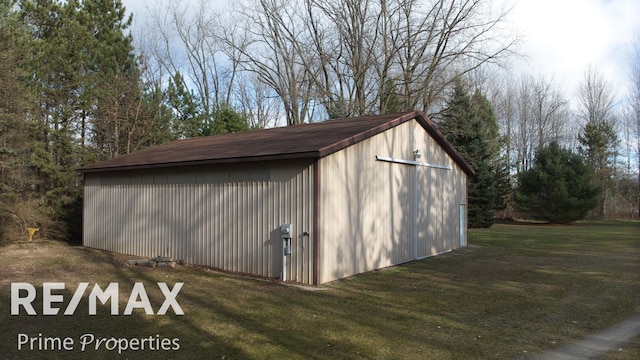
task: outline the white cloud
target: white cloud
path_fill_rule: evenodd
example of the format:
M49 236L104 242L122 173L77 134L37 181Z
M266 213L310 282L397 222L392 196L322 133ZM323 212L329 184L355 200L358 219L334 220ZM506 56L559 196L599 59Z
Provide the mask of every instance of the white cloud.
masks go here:
M637 17L640 13L640 0L520 0L516 5L511 16L514 25L521 30L525 37L522 49L529 61L526 67L541 73L552 74L563 84L568 94L572 94L580 82L586 68L590 65L605 76L614 86L622 91L626 83L627 49L636 34L640 34L640 22Z
M521 52L528 57L528 62L516 64L512 67L517 70L532 71L554 77L562 85L569 96L574 95L586 69L590 65L604 75L619 91L622 96L627 82L628 48L633 39L640 36L640 0L492 0L499 4L515 2L515 6L509 17L512 24L506 28L515 27L525 36ZM127 9L134 12L137 25L143 26L148 7L152 9L164 6L169 1L178 1L188 4L196 4L203 0L123 0ZM209 0L207 4L220 6L229 0Z

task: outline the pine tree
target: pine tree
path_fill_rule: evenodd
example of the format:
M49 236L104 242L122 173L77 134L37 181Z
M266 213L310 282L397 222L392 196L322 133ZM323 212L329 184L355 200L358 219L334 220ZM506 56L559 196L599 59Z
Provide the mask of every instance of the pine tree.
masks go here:
M0 78L0 221L3 225L0 229L0 239L9 236L8 232L15 230L19 231L23 226L23 221L17 213L15 206L24 193L32 182L27 180L25 174L25 164L28 159L25 155L28 151L28 134L23 126L25 122L23 115L29 101L25 97L26 92L21 79L24 75L17 65L20 57L20 48L18 41L24 31L21 27L16 14L11 11L12 2L1 0L0 5L0 74L3 74Z
M30 162L41 182L34 190L34 196L43 197L44 202L57 210L74 192L74 184L78 183L75 169L78 163L78 155L75 141L78 100L78 95L82 90L83 36L76 18L74 0L64 4L49 0L23 1L21 11L21 15L30 31L30 39L25 45L28 51L25 55L25 60L21 65L30 74L29 89L36 104L32 113L33 127Z
M470 227L489 227L493 225L495 210L501 207L500 201L504 196L499 193L498 180L504 177L504 173L500 170L499 161L500 145L497 121L488 100L478 91L471 98L465 90L461 82L456 82L452 94L443 113L440 128L447 138L476 171L476 175L469 180L468 187L468 219Z
M131 36L124 33L131 23L131 18L126 18L124 8L119 0L70 0L63 2L52 0L23 0L19 10L30 37L22 66L29 75L28 87L36 105L30 116L33 123L32 140L30 148L30 166L38 176L39 183L31 192L52 210L48 212L52 219L78 219L80 188L79 176L75 171L78 167L89 162L130 152L153 143L154 119L141 116L151 114L145 108L140 69L133 50ZM76 214L70 214L69 209L75 209Z
M143 90L140 79L140 68L135 56L131 34L125 34L132 22L132 16L126 16L125 9L120 0L84 0L81 9L84 31L92 35L91 40L85 48L88 54L87 73L87 87L93 111L90 118L94 145L101 153L102 158L109 158L134 151L140 148L140 143L144 143L144 119L139 118L139 111Z
M596 206L599 189L592 180L591 172L580 156L560 147L556 141L546 147L538 150L532 167L528 170L520 173L518 179L518 188L515 195L516 209L526 213L535 219L560 224L572 223L583 218Z
M167 99L167 91L163 89L159 82L148 82L145 87L145 91L143 92L140 107L139 116L144 122L144 126L148 131L148 136L145 136L143 141L140 142L140 147L149 147L154 145L166 143L181 138L181 134L180 129L176 128L174 111L169 105Z
M381 98L381 104L380 108L382 113L394 113L399 112L403 110L400 98L398 94L398 87L395 83L393 79L387 79L384 83L384 91Z
M215 119L211 130L211 134L231 133L249 130L249 128L246 116L234 110L231 106L226 105L215 110L214 115Z
M618 140L617 136L612 126L607 121L594 121L586 124L582 132L578 138L580 144L578 149L580 153L584 158L593 175L594 180L603 190L599 199L596 215L600 217L604 216L605 198L607 194L606 190L612 187L615 153L615 145Z
M498 123L490 101L477 89L471 99L473 109L484 127L483 134L485 138L487 162L490 171L494 178L493 187L493 191L495 195L493 206L494 211L506 209L506 205L507 198L511 192L511 188L509 170L509 165L506 159L501 155L501 151L506 141L500 134ZM492 218L494 214L489 214Z
M41 51L45 49L33 49L33 31L26 26L23 15L13 1L0 1L0 90L0 224L0 240L24 239L28 226L41 228L40 235L55 237L63 233L64 225L55 218L56 210L52 203L56 195L55 189L52 185L63 181L66 175L60 171L60 164L54 162L56 158L64 161L66 154L61 153L64 146L58 146L65 143L64 132L55 118L49 119L50 128L46 128L39 116L41 109L36 106L43 97L37 97L30 91L29 84L33 84L34 74L30 66L34 50ZM42 140L46 134L51 141L60 140L57 144L48 144ZM51 114L57 115L65 113L61 107ZM48 64L39 64L43 69ZM55 17L48 21L55 23ZM57 89L48 89L52 93ZM43 28L42 33L49 31Z
M173 129L178 138L189 138L204 135L212 125L206 123L206 119L203 107L196 94L188 90L184 84L184 80L180 72L176 72L170 81L167 90L167 104L172 110L174 114Z

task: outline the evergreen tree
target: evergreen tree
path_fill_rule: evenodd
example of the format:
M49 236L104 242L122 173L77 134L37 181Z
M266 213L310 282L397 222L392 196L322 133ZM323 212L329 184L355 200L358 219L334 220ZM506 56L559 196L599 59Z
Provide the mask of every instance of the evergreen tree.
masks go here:
M33 83L34 73L30 67L30 58L33 53L33 29L28 27L15 1L0 0L0 90L0 224L0 239L23 239L29 226L41 228L40 235L53 238L63 233L65 227L56 217L56 209L52 200L55 199L55 189L52 185L60 182L66 177L55 160L65 161L67 155L63 153L65 139L64 130L53 116L49 120L50 128L46 128L39 116L41 109L36 106L41 98L32 95L28 85ZM47 144L44 140L46 134L51 141L59 140L57 144ZM62 108L58 108L54 115L65 113ZM43 69L48 64L39 64ZM52 94L57 89L49 89Z
M201 136L205 134L205 129L209 129L211 125L206 123L206 118L203 107L196 94L188 90L184 84L184 80L180 72L177 72L170 81L167 90L167 104L172 110L174 114L173 130L179 139Z
M398 95L398 87L395 83L393 79L387 79L384 83L384 90L383 94L381 98L381 104L380 108L382 113L394 113L402 111L402 104L400 99Z
M11 11L12 1L0 0L0 74L3 74L0 78L0 221L3 225L0 229L0 239L8 235L7 232L11 229L20 230L23 226L23 221L17 213L15 205L33 183L27 180L24 172L25 164L28 160L28 134L23 127L25 120L23 114L29 101L25 97L26 92L21 79L24 75L18 65L20 57L20 47L19 40L25 29L21 29L20 23L15 13Z
M20 63L24 70L30 74L28 86L36 104L31 114L33 131L31 138L30 166L37 173L40 180L38 185L33 189L33 196L41 198L44 203L52 208L52 218L58 218L63 205L77 192L78 179L75 170L78 164L78 153L76 145L76 130L79 101L78 95L83 90L82 67L84 57L82 44L86 39L77 20L74 1L63 4L50 0L39 0L22 2L21 15L30 33L30 38L26 44L25 62Z
M23 0L18 9L31 38L25 45L27 51L21 64L29 79L28 86L36 105L30 115L33 125L29 165L38 176L40 183L32 189L32 195L40 199L51 208L50 219L70 219L78 217L80 183L76 168L86 163L127 153L152 143L148 130L155 130L150 120L140 115L150 113L143 108L143 89L139 67L133 49L131 36L124 33L131 23L131 18L125 18L125 10L119 0L71 0L63 2L52 0ZM75 209L76 214L69 214L70 209ZM64 231L57 231L61 237Z
M29 145L28 162L24 163L24 171L34 173L37 180L32 185L29 191L20 195L24 199L31 199L32 205L36 203L46 213L20 217L24 220L24 226L41 227L41 235L51 238L63 236L64 228L58 221L62 205L70 196L68 189L72 187L74 175L73 122L73 101L69 101L69 94L77 92L81 87L75 72L77 64L69 54L74 53L76 24L63 19L70 14L63 11L63 6L53 1L22 1L19 13L28 32L22 45L25 50L23 59L19 64L22 70L28 75L26 85L35 105L29 112L29 120L23 123L31 128L29 136L25 139ZM57 225L48 226L52 222Z
M470 227L490 227L494 222L495 209L502 207L504 195L500 194L499 181L506 177L503 169L500 165L500 145L497 121L488 100L478 90L471 98L466 92L461 82L456 82L452 94L443 113L440 128L447 138L476 171L476 175L469 180L468 187L468 219Z
M91 34L92 41L87 44L86 49L89 59L87 65L87 87L91 102L91 106L94 110L90 117L94 145L104 158L109 158L134 151L140 147L139 143L144 142L143 127L145 123L139 116L139 108L143 91L140 79L140 70L133 47L131 34L125 34L132 22L132 16L126 17L126 10L120 0L83 0L81 10L85 32Z
M148 129L148 134L140 144L141 147L148 147L153 145L166 143L181 138L181 133L175 126L175 118L173 109L169 105L167 99L167 93L158 82L150 82L145 85L145 90L142 95L139 117L144 119L144 128Z
M481 123L484 127L484 133L486 148L485 150L490 171L494 178L493 189L495 196L493 207L495 211L505 209L507 198L511 192L511 188L508 162L504 156L500 153L507 140L500 135L498 123L490 101L477 89L471 99L473 108Z
M248 122L246 116L234 110L231 106L226 105L215 110L214 115L215 119L210 134L205 134L207 135L214 134L231 133L249 130Z
M349 109L349 105L347 101L339 97L336 96L329 99L324 105L328 115L328 119L337 119L346 118L352 115L351 114Z
M595 182L604 190L612 188L615 156L615 146L618 140L617 136L611 125L605 121L593 121L586 124L582 132L578 138L580 144L578 150L585 160L592 173ZM600 217L604 216L605 198L608 192L602 191L598 203L596 215Z
M532 167L528 170L520 173L518 179L518 186L515 196L517 210L527 213L535 219L555 223L571 223L584 218L596 205L599 189L592 181L591 172L580 156L560 147L556 141L546 147L538 150Z

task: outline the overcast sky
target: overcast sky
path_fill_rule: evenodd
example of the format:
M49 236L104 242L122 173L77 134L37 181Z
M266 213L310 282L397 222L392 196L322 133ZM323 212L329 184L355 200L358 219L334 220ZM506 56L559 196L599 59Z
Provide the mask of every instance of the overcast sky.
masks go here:
M526 61L515 61L514 70L532 72L553 76L570 98L574 95L586 69L589 65L603 74L616 87L619 96L625 95L624 89L628 81L628 68L630 45L635 38L640 38L640 0L498 0L516 4L509 18L509 26L517 29L524 37L520 51L528 57ZM144 25L143 19L146 14L145 4L153 4L155 0L122 0L128 11L134 11L135 25ZM228 0L210 0L209 3L223 3ZM200 0L185 0L196 2ZM134 29L134 34L140 33Z
M551 74L564 86L569 95L574 93L583 76L585 69L590 66L602 73L621 93L628 82L629 55L631 43L640 36L640 0L519 0L514 9L510 20L520 29L525 37L521 51L530 58L526 64L537 72Z

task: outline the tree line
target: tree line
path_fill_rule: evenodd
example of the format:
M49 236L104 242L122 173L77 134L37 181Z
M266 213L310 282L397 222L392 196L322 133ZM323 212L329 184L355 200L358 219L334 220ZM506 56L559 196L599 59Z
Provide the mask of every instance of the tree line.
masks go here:
M519 175L533 167L537 150L554 143L579 153L593 171L593 180L602 190L597 215L605 216L618 209L638 206L638 163L640 128L640 55L634 59L634 85L627 112L622 112L609 86L595 70L587 70L583 87L578 91L579 110L574 110L550 77L526 75L516 79L502 69L518 51L519 37L503 27L509 8L498 8L492 0L461 1L447 0L246 0L224 8L213 8L208 2L160 1L145 14L146 22L133 37L132 18L119 0L0 0L0 223L0 238L19 238L27 225L41 228L44 236L52 238L79 237L81 222L81 180L75 170L81 166L177 139L283 125L294 125L327 119L419 109L433 117L479 173L470 186L485 194L470 193L471 200L480 195L477 226L490 226L495 212L512 204ZM472 131L456 139L456 131Z
M594 68L585 69L583 82L570 98L550 74L512 75L507 69L510 61L519 53L519 35L504 25L510 9L493 1L413 0L248 0L235 3L225 9L213 8L205 1L166 1L150 12L141 35L141 46L157 79L184 71L182 87L193 89L193 96L210 108L229 103L243 113L254 127L272 126L278 121L290 125L327 119L419 109L439 123L456 96L455 85L461 83L475 99L485 97L493 113L485 118L497 121L497 138L493 140L491 174L498 170L497 209L512 205L519 174L530 169L536 160L536 151L553 143L580 153L597 175L594 179L601 190L594 216L632 216L640 211L638 193L640 165L638 98L638 75L630 76L632 87L627 98L618 99L614 87ZM630 73L637 74L640 55L630 56ZM640 40L632 47L637 53Z
M633 44L634 53L629 57L630 87L625 98L617 95L622 89L605 80L604 76L592 67L585 68L582 80L572 97L566 97L551 77L524 75L516 79L512 77L499 81L489 91L501 133L505 140L503 151L511 169L513 185L518 185L518 175L529 170L536 164L537 152L555 143L581 156L590 170L595 185L600 189L595 208L589 215L596 218L613 217L635 218L640 211L640 114L639 110L640 78L640 39Z
M0 147L0 238L22 238L26 227L40 228L41 235L47 238L80 238L82 216L81 179L76 170L86 164L130 153L147 147L181 138L249 129L245 117L228 106L219 106L206 117L202 116L201 103L192 100L190 91L177 82L168 85L147 77L147 69L143 57L135 48L130 30L132 19L120 1L106 0L26 0L22 1L0 0Z

